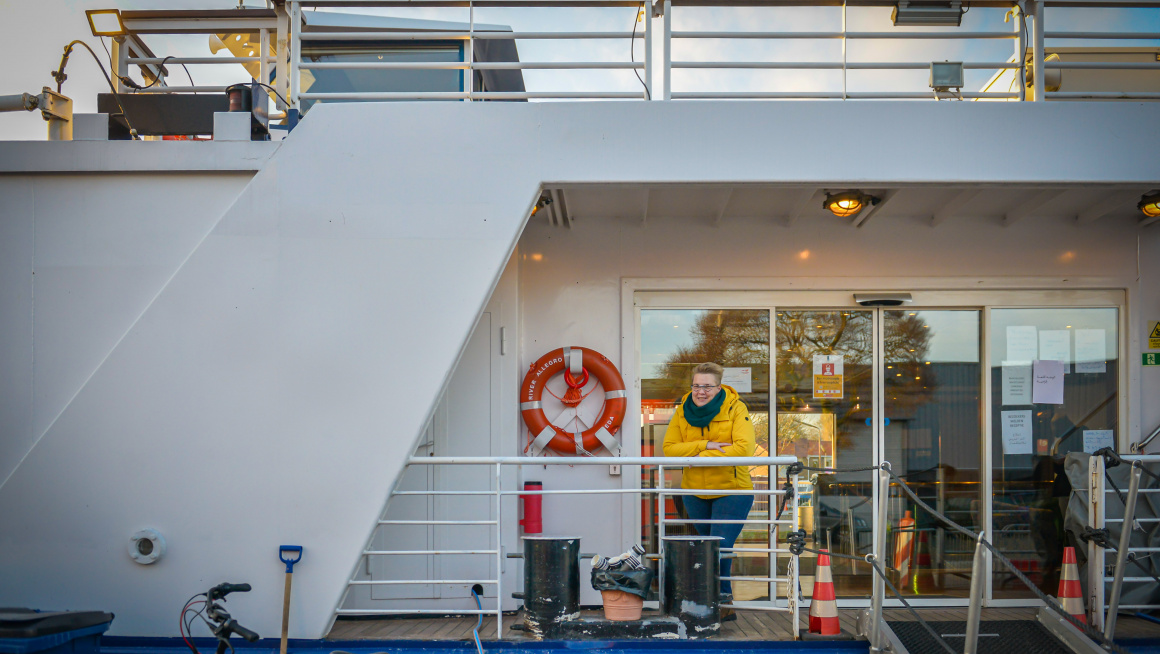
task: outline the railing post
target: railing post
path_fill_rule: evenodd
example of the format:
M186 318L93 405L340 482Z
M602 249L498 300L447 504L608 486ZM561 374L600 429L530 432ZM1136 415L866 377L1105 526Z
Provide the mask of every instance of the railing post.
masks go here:
M1045 32L1044 23L1045 8L1043 0L1028 0L1028 6L1033 8L1034 28L1032 40L1033 56L1033 102L1045 102L1044 37Z
M985 586L985 549L983 544L985 533L981 530L977 538L976 547L973 559L970 589L970 597L966 622L964 654L976 654L978 650L978 640L983 594Z
M1125 503L1121 533L1117 554L1112 588L1105 622L1104 635L1108 640L1112 640L1114 635L1126 561L1129 551L1131 536L1133 529L1134 513L1142 470L1140 462L1134 461L1131 468L1128 494Z
M259 29L259 42L258 46L259 62L259 77L258 81L262 84L269 84L269 65L268 61L269 41L269 30L265 28ZM269 93L267 89L263 87L258 87L262 98L254 100L256 107L260 101L260 110L268 115L268 104Z
M791 612L792 628L792 636L795 641L800 640L799 610L798 601L798 592L800 580L800 556L791 552L788 566L789 576L787 594L787 605ZM791 500L792 519L792 531L796 532L799 528L798 499L797 491L799 478L799 474L793 474L791 478L791 487L793 491L793 496Z
M646 0L645 21L645 38L643 62L645 74L646 100L651 100L653 92L652 50L653 46L654 8L653 0Z
M463 87L467 94L466 101L471 103L474 90L474 5L472 0L469 0L468 4L469 14L469 26L468 37L465 47L464 60L467 66L464 72L464 82Z
M117 90L117 93L127 93L126 85L121 81L121 77L126 77L128 73L128 59L129 49L124 36L119 36L111 38L111 64L114 74L113 83ZM160 70L161 66L156 68Z
M1023 74L1025 70L1026 48L1024 37L1025 16L1022 5L1015 3L1011 10L1012 23L1016 34L1015 43L1015 62L1019 63L1021 67L1012 72L1018 87L1018 101L1026 101L1026 86Z
M275 97L276 105L279 111L285 111L290 107L282 100L289 97L289 80L288 61L290 56L289 51L289 29L290 21L288 12L284 5L275 4L274 9L277 19L275 66L275 80L274 85L280 97Z
M663 29L664 29L663 40L663 81L664 87L663 100L667 101L671 100L671 69L672 59L671 46L672 40L671 17L672 8L671 4L671 0L664 0Z
M502 582L503 556L502 538L503 534L502 505L502 463L495 463L495 482L496 486L495 497L496 521L496 541L495 545L496 557L496 599L497 603L496 612L496 632L498 640L503 640L504 634L502 620L503 586Z
M1104 551L1095 541L1088 541L1087 546L1087 561L1089 606L1092 612L1092 626L1099 629L1104 625L1103 602L1105 555ZM1088 501L1088 526L1093 529L1101 529L1105 527L1104 512L1104 462L1101 456L1093 456L1089 458Z
M887 550L886 543L886 531L888 516L889 492L890 477L886 469L881 469L877 472L879 477L878 492L878 510L876 518L876 536L874 546L874 557L883 574L886 573ZM885 582L882 575L874 573L872 589L871 630L871 645L874 651L883 651L881 627L883 619L882 612L882 607L885 591ZM884 461L883 466L890 465Z
M665 589L664 584L664 548L665 526L665 495L662 491L665 487L665 469L664 465L659 465L657 472L657 531L658 537L657 542L658 562L657 567L658 593L663 607Z
M288 36L290 49L289 60L289 73L290 95L287 99L292 109L300 109L299 96L301 92L299 64L301 63L301 40L300 36L302 17L301 6L296 0L290 0L289 25L289 32Z

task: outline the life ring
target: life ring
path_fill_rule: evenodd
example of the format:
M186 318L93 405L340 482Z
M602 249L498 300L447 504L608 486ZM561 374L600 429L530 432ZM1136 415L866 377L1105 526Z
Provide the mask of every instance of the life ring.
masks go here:
M520 409L524 421L535 436L531 448L536 455L546 447L562 453L578 455L587 454L602 446L617 456L621 445L614 436L623 421L627 404L627 393L622 376L610 360L592 349L577 347L564 347L549 352L534 363L524 377L520 393ZM603 387L605 399L601 415L590 428L580 433L570 433L550 422L543 411L541 400L547 381L563 370L571 377L583 376L585 382L590 371Z

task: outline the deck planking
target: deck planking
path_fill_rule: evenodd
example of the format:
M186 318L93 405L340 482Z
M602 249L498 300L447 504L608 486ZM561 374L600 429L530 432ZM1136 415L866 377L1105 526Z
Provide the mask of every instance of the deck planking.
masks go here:
M338 619L327 636L328 640L451 641L471 640L477 616L397 616L368 619ZM737 612L738 620L722 623L721 632L710 640L733 641L783 641L792 639L791 617L788 613L742 609ZM1116 638L1160 638L1160 625L1122 614L1117 621ZM982 620L1034 620L1038 609L1034 607L994 607L982 609ZM916 611L927 621L965 621L967 607L916 607ZM503 639L513 641L530 640L524 632L510 629L511 625L522 622L521 614L504 614L503 619ZM863 609L839 609L839 617L843 631L855 633L857 616ZM479 632L481 640L497 641L495 616L487 615ZM888 608L883 611L887 621L914 621L914 616L905 608ZM808 623L807 611L800 612L800 630L805 633ZM583 611L584 617L600 618L602 613L597 610ZM656 611L646 611L645 617L656 616Z

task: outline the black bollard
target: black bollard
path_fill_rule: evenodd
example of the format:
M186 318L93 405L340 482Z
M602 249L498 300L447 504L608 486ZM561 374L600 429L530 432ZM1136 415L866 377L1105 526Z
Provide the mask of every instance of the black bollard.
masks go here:
M579 616L579 597L580 593L579 570L579 537L524 536L524 626L526 631L537 639L556 637L564 620L576 620Z
M694 638L716 634L720 628L720 536L674 536L664 538L664 588L663 609L666 614L678 618L685 626L689 637Z

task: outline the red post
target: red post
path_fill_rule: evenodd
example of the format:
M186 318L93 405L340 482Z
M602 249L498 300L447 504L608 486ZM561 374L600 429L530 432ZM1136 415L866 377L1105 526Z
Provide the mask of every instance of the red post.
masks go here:
M542 534L542 506L543 496L539 494L531 494L529 495L520 495L523 502L523 517L519 522L525 534ZM543 482L533 481L526 481L524 485L524 491L539 491L543 489Z

